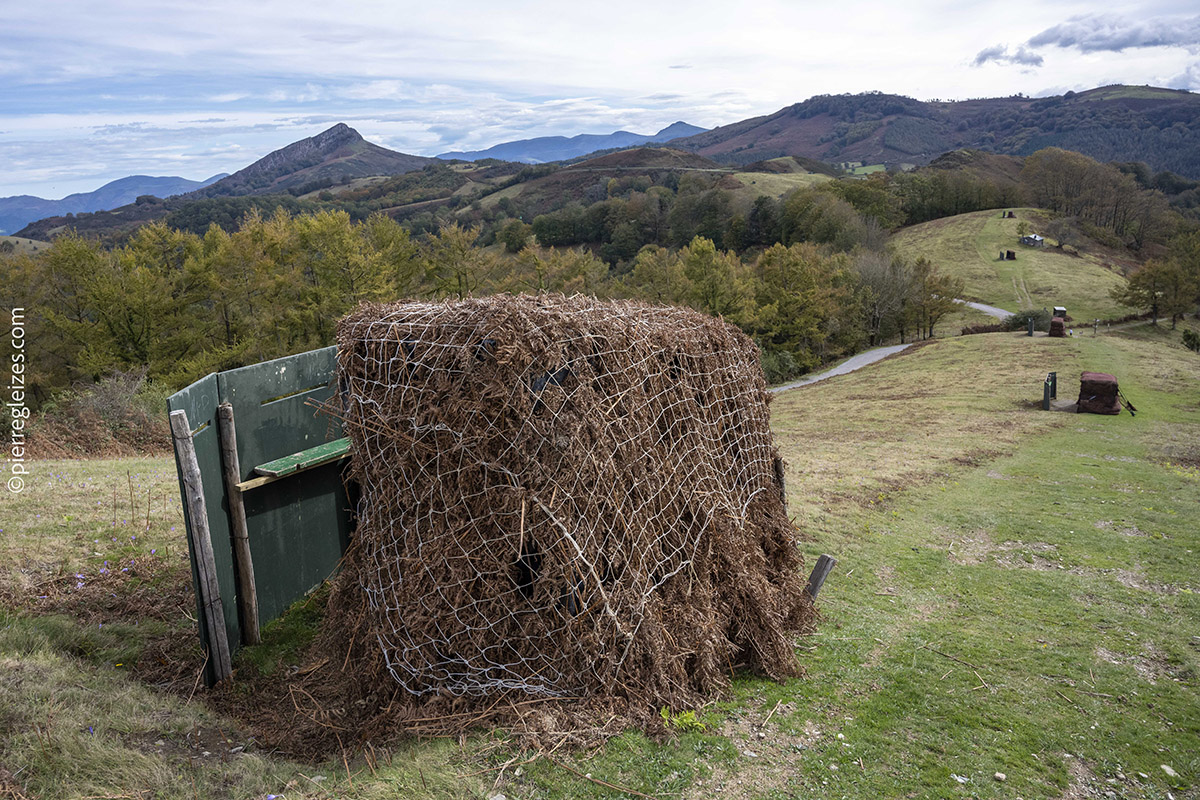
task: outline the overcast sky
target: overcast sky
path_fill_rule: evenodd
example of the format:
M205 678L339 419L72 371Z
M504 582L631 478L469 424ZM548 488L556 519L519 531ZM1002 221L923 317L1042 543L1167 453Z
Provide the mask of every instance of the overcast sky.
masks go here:
M416 3L405 0L350 0L316 3L305 0L105 0L0 0L0 196L28 193L54 199L131 174L176 175L196 179L241 168L270 151L343 120L378 145L420 155L484 147L518 138L627 130L649 134L679 119L708 128L776 110L814 95L876 90L928 100L1023 94L1038 96L1120 82L1200 90L1200 18L1195 0L1131 3L1098 13L1096 3L1019 0L879 2L763 2L624 0L577 4L529 0Z

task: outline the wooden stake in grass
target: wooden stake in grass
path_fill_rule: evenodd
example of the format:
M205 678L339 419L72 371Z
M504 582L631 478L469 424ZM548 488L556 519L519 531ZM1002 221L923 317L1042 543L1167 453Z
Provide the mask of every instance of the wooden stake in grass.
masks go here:
M170 413L170 423L187 499L189 526L197 556L197 569L200 579L196 588L205 619L216 681L220 683L232 675L231 659L226 632L223 607L218 585L201 475L190 428L185 410L177 410Z
M236 443L236 431L232 404L222 403L218 408L218 423L220 438L224 479L235 552L235 564L238 586L238 600L241 613L243 637L246 644L255 645L261 642L256 586L242 492L238 487L241 477L240 463Z
M832 569L836 565L837 560L826 554L822 554L813 569L807 585L806 590L810 597L815 600L822 586Z

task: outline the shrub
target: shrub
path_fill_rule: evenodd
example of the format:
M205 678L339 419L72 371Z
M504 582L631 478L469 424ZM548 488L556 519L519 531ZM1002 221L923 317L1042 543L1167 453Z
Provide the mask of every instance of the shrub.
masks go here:
M761 364L767 384L769 385L782 382L799 376L805 370L790 351L770 349L763 349L762 353Z
M95 384L79 386L59 393L44 407L30 430L28 439L31 452L38 457L118 456L161 453L170 449L170 434L165 402L170 390L145 381L145 370L127 372L115 372Z
M1040 310L1029 309L1020 311L1005 318L1002 323L1006 330L1012 331L1027 330L1030 318L1034 320L1034 329L1048 331L1051 317L1050 312L1044 309Z
M1009 331L1014 330L1003 323L995 324L982 324L963 327L961 331L961 335L969 335Z
M1200 336L1196 332L1189 329L1184 331L1182 336L1184 345L1193 351L1200 353Z

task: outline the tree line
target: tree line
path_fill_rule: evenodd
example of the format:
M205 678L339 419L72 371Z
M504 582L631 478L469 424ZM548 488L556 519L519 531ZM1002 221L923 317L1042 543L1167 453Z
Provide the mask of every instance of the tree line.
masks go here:
M497 292L566 292L685 305L728 319L762 347L768 378L779 381L893 336L930 337L962 288L960 282L938 274L926 261L910 263L881 251L859 248L851 253L814 241L775 243L747 259L699 234L677 249L650 244L637 251L627 272L618 273L586 248L542 247L530 241L514 253L479 246L480 228L449 224L435 233L415 237L397 222L379 213L357 223L344 210L295 215L281 207L268 217L253 209L233 231L214 224L202 235L156 223L142 227L121 246L110 248L68 232L39 252L0 258L0 279L28 314L29 388L39 403L77 382L92 382L111 372L145 371L152 381L178 388L207 373L333 344L338 319L361 302L409 298L457 298Z
M716 177L696 173L605 178L590 206L578 202L523 221L516 199L505 197L480 216L471 207L422 227L377 212L359 220L347 210L278 204L269 212L249 202L237 220L224 216L197 231L197 219L161 221L141 227L121 243L108 246L69 232L45 249L0 257L0 276L16 304L30 309L31 390L41 402L63 388L116 371L144 370L157 383L177 388L207 373L332 344L338 318L362 301L456 297L505 291L558 291L686 305L728 319L758 342L769 380L783 380L872 344L932 336L964 289L924 260L909 261L887 250L888 231L911 222L1007 204L1015 187L961 170L922 170L914 173L838 181L737 205ZM1064 151L1044 150L1027 160L1020 189L1061 214L1046 232L1062 245L1081 229L1154 252L1117 298L1127 305L1177 318L1200 300L1200 232L1161 204L1161 194L1140 188L1131 173Z

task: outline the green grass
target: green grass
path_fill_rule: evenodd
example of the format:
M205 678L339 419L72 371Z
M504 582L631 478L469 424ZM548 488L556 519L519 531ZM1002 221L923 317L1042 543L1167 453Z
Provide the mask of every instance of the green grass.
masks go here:
M1088 99L1101 100L1107 100L1127 98L1136 99L1151 99L1155 100L1174 99L1179 95L1176 90L1147 86L1121 85L1103 87L1086 93Z
M781 683L739 675L730 694L701 709L669 709L676 720L692 712L705 726L660 743L628 731L594 752L521 753L503 736L484 730L462 742L400 740L369 765L360 758L304 766L273 755L195 699L155 691L117 667L157 632L125 621L100 626L30 606L0 615L0 727L0 766L14 773L26 793L49 798L118 795L137 797L430 797L591 798L622 797L580 774L662 798L929 797L1027 798L1195 796L1199 766L1200 579L1195 569L1200 505L1200 356L1181 347L1179 329L1142 327L1057 341L1002 333L939 340L857 373L782 394L772 402L772 421L788 466L789 508L809 538L802 546L809 564L824 551L840 560L819 599L823 616L817 635L796 642L806 677ZM5 585L29 592L43 576L96 569L119 543L96 541L112 521L112 493L143 475L152 497L174 480L168 459L131 462L36 462L27 495L0 497ZM1040 412L1041 379L1057 369L1062 398L1071 396L1078 371L1115 373L1140 413L1109 417ZM313 605L267 629L267 643L251 657L263 672L287 662L314 629ZM153 503L149 536L178 552L182 544L177 505L160 510ZM225 737L247 749L234 754L213 749Z
M318 634L328 596L328 585L324 584L308 597L294 602L281 617L267 623L262 629L260 645L242 647L236 657L235 667L240 670L249 669L260 675L270 675L276 672L284 665L297 663L306 648Z
M1037 209L1016 209L1017 219L1001 219L999 211L974 212L928 222L899 231L893 239L898 253L911 260L923 256L935 264L939 270L963 278L969 298L1013 311L1047 308L1062 304L1077 322L1122 317L1131 311L1111 299L1109 291L1125 282L1115 262L1098 247L1088 244L1082 245L1078 254L1051 246L1036 248L1019 245L1017 228L1023 221L1032 233L1037 233L1048 217ZM1014 250L1017 256L1016 261L998 260L998 254L1004 250Z
M857 175L868 175L873 173L886 171L886 165L882 164L874 164L870 165L865 165L853 168L850 174Z
M841 378L828 382L818 413L799 395L776 403L775 418L793 444L793 505L816 536L807 553L833 552L841 561L823 601L825 616L807 680L794 685L813 717L847 737L813 749L818 761L796 777L795 789L812 790L828 777L827 763L840 764L836 786L847 796L1060 796L1071 782L1131 796L1164 796L1171 783L1158 764L1171 764L1189 786L1200 767L1193 741L1200 728L1196 689L1199 641L1192 637L1200 607L1194 563L1200 507L1200 415L1179 402L1197 390L1197 370L1180 352L1117 337L1041 342L1002 334L947 341L885 364L861 384ZM1045 370L1059 368L1065 397L1077 369L1103 369L1116 373L1141 411L1137 418L1062 415L1029 409ZM830 408L857 409L852 399L890 391L890 403L871 404L867 421L832 427ZM913 389L906 374L934 375L915 404L900 397ZM825 455L818 465L841 473L810 477L813 451ZM985 386L963 384L969 364L985 376ZM1184 467L1165 451L1169 442L1184 442ZM998 770L1009 777L1002 786L990 778ZM949 773L970 778L961 790ZM846 762L862 757L865 769Z

